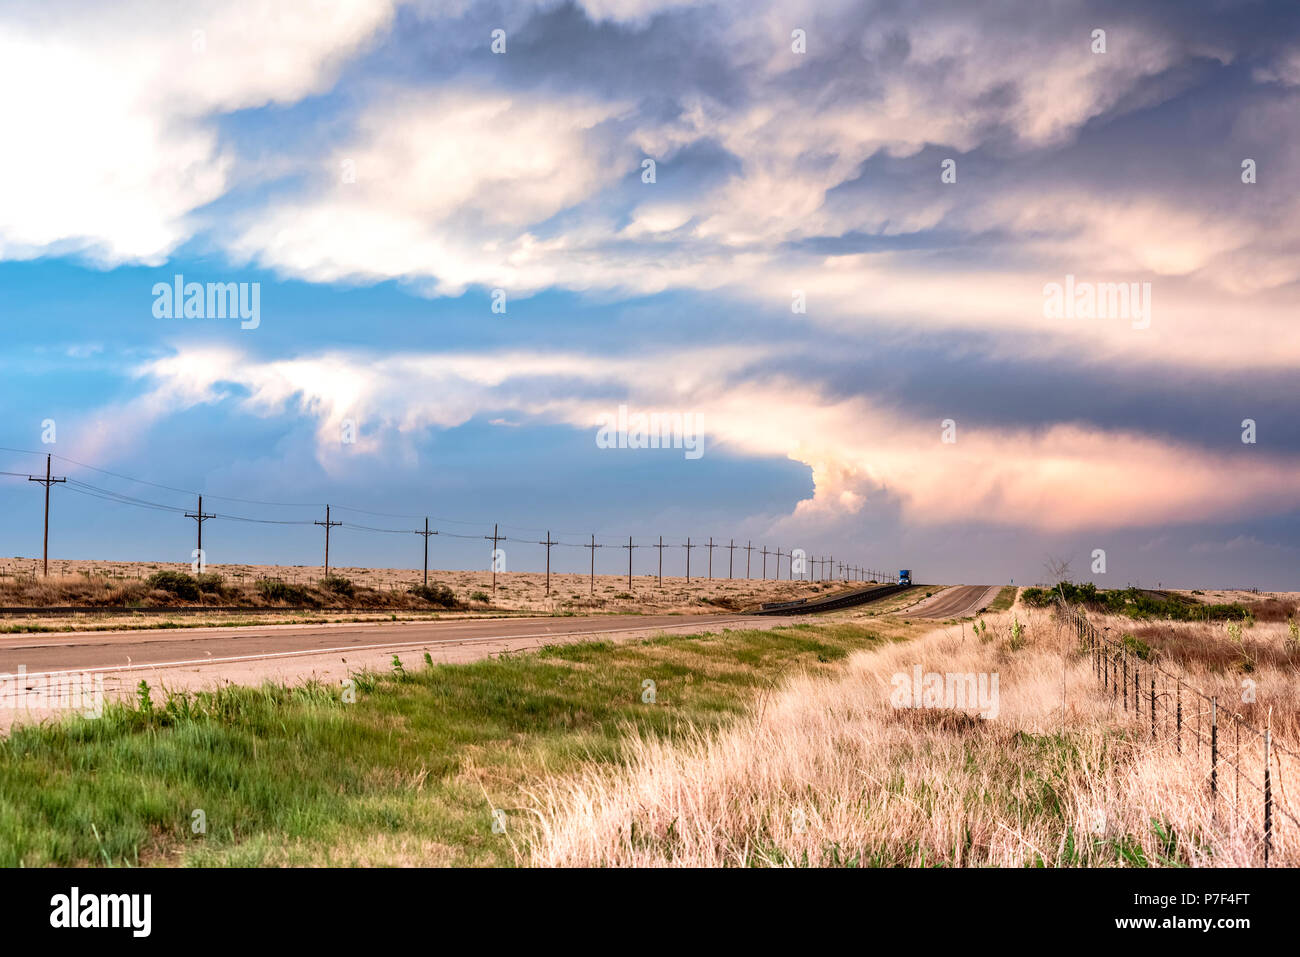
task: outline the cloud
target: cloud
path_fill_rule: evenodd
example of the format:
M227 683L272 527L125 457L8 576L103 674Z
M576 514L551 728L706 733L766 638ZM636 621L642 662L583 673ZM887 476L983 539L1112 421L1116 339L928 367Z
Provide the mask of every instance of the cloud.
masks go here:
M81 250L106 265L128 262L159 263L194 231L191 213L225 194L236 171L237 157L221 145L212 121L214 114L291 101L327 88L340 65L391 16L389 0L340 0L325 15L311 6L272 5L255 0L203 0L185 5L185 16L160 15L156 2L7 3L0 11L0 84L11 93L0 99L0 124L9 142L0 159L0 256L11 259Z
M507 285L515 292L549 285L556 277L544 258L560 256L559 245L540 241L527 230L629 172L637 164L632 154L618 150L600 126L617 118L625 106L590 99L550 97L458 87L424 95L394 95L362 117L355 139L336 151L324 165L330 177L317 177L310 192L271 208L249 210L245 226L231 245L233 254L315 280L404 278L433 280L430 288L438 294L460 294L468 284Z
M509 412L512 421L594 430L623 401L635 410L692 412L707 425L707 448L736 457L787 457L810 467L815 495L795 506L791 518L822 523L858 513L864 506L897 503L905 520L916 527L975 522L1047 532L1189 523L1273 514L1300 507L1300 491L1293 479L1300 461L1249 446L1222 454L1128 431L1067 423L1035 430L958 422L955 443L942 442L940 425L881 408L864 397L832 398L806 382L752 374L758 347L729 347L608 359L570 353L394 354L360 357L331 353L261 362L224 349L185 352L147 363L138 370L150 390L137 404L162 416L192 404L233 401L253 415L293 414L315 422L318 456L327 469L340 464L345 454L384 455L389 461L405 459L402 443L431 429L450 429L478 416ZM361 424L365 437L355 449L342 449L339 429L349 417Z

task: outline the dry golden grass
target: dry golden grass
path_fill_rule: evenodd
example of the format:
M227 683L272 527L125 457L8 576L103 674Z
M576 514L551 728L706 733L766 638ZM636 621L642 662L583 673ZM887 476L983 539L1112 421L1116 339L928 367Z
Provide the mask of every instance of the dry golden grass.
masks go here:
M769 579L664 577L661 589L655 576L635 575L630 592L626 575L596 575L593 594L588 574L552 573L550 595L545 594L546 575L532 572L509 572L498 575L496 595L492 595L492 572L429 570L429 581L450 587L461 602L472 608L551 613L679 613L742 610L766 602L816 595L845 585ZM146 587L143 581L156 571L191 572L190 565L181 563L53 560L48 579L40 577L39 559L0 559L0 605L21 606L74 605L141 605L178 606L186 603ZM273 604L258 597L253 584L263 578L279 579L291 585L316 586L324 572L318 567L254 565L209 565L207 571L221 575L228 590L224 596L204 595L204 603L218 605L263 606ZM421 570L344 567L331 567L331 575L346 577L367 593L351 604L362 607L418 608L424 604L407 596L406 589L423 581ZM715 558L715 571L726 572L725 559Z
M1252 624L1231 622L1138 622L1118 616L1090 615L1090 622L1110 637L1132 636L1153 650L1152 660L1163 668L1183 676L1202 693L1218 697L1223 706L1261 728L1271 720L1273 732L1285 741L1300 742L1300 702L1295 693L1295 681L1300 672L1300 640L1292 640L1287 618L1279 616Z
M1205 757L1148 739L1144 724L1118 709L1097 685L1090 659L1077 651L1072 632L1046 611L1013 610L1026 629L1018 642L1011 637L1012 612L986 616L990 628L985 641L955 626L851 656L841 677L797 676L730 728L663 740L630 735L628 762L614 769L591 764L579 774L546 778L529 792L536 823L524 861L541 866L931 865L970 866L1102 866L1147 864L1240 865L1259 863L1260 841L1227 804L1223 777L1218 802L1211 803ZM992 721L944 710L897 710L890 705L891 677L916 665L928 672L998 672L1000 713ZM1280 703L1296 673L1269 665L1257 675L1261 699ZM1279 822L1272 863L1300 864L1300 837L1294 824Z

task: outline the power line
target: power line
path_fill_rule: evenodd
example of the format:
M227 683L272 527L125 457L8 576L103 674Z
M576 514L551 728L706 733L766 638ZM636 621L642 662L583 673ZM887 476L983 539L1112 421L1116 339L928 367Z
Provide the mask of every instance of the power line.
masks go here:
M553 539L548 529L543 542L500 534L500 528L526 529L528 526L504 526L494 522L492 536L429 530L430 517L387 512L325 504L326 520L265 518L222 512L203 512L203 497L274 507L307 507L315 503L273 502L229 496L207 495L118 473L52 453L46 453L47 471L44 477L9 471L0 471L0 476L24 478L44 484L46 488L45 540L45 563L48 571L48 522L49 488L54 484L64 484L68 491L103 501L180 515L197 520L198 548L202 552L202 526L205 521L216 520L268 525L320 525L326 528L326 574L329 569L329 532L334 526L385 534L421 534L425 536L425 574L427 583L427 539L432 533L463 540L492 540L494 556L494 593L498 566L496 556L501 542L537 543L546 546L548 573L551 547L590 548L592 588L594 594L594 549L614 543L598 543L594 534L590 535L590 543L583 541L572 542ZM151 500L65 476L53 477L52 458L111 477L171 492L197 495L199 504L197 512L190 512L184 507ZM734 551L739 547L746 550L746 578L750 577L750 552L759 550L763 556L763 577L766 578L766 557L770 551L753 547L751 542L738 547L733 538L728 545L715 544L711 536L708 545L696 545L688 535L684 543L676 546L659 535L658 543L650 546L659 549L659 583L662 588L662 549L668 547L684 547L686 551L687 581L690 577L690 550L699 547L709 548L709 575L712 579L712 550L716 547L729 549L728 579L734 576ZM385 527L332 519L331 508L369 515L401 518L424 518L425 530ZM626 547L629 552L629 589L632 585L632 550L637 547L630 535ZM837 570L833 557L829 559L809 559L833 572ZM468 526L486 524L453 519L437 519L452 524ZM37 455L34 451L0 446L0 451ZM860 575L863 569L840 562L841 576L853 569ZM777 580L780 576L780 559L785 553L780 547L777 551Z

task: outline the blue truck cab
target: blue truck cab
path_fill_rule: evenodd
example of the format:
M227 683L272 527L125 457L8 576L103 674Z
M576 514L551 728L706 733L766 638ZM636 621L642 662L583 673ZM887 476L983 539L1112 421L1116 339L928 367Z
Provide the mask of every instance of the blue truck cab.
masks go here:
M898 585L912 585L911 570L904 569L899 571L898 576Z

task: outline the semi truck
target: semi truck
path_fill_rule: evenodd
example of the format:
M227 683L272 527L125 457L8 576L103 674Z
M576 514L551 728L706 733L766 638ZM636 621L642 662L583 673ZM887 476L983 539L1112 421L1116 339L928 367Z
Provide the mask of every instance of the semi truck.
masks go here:
M912 585L911 571L906 569L898 571L898 585Z

